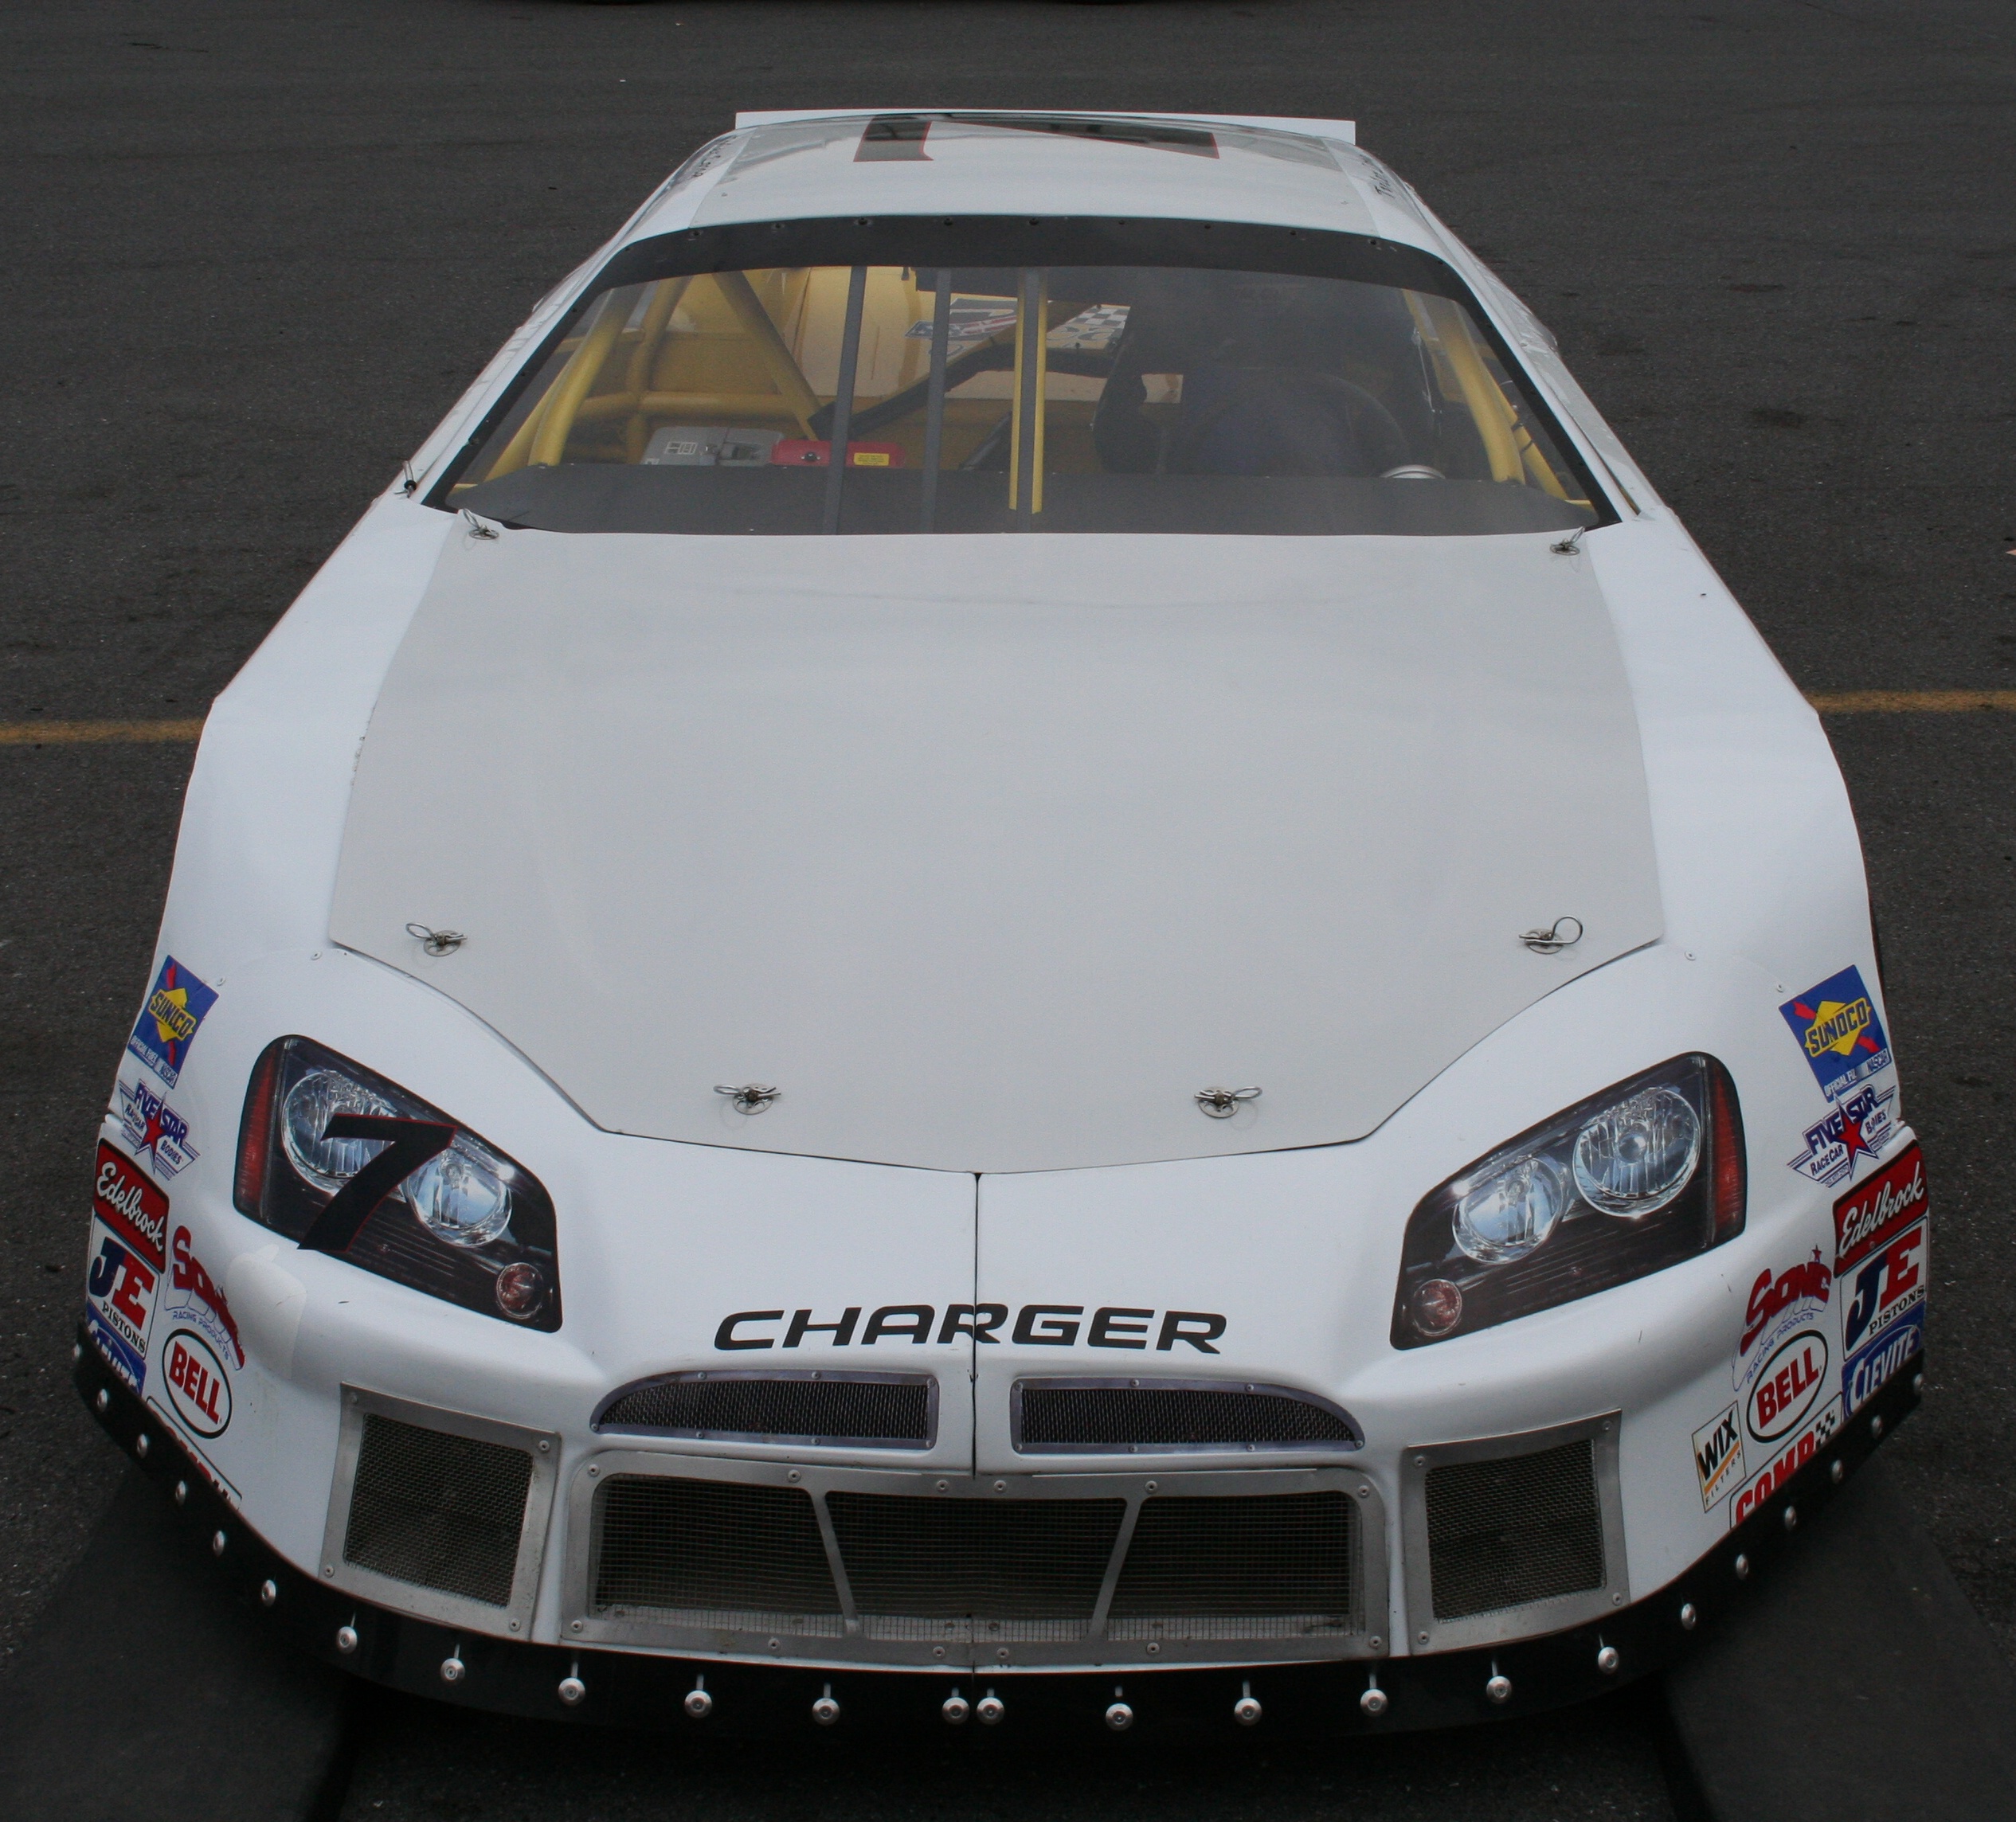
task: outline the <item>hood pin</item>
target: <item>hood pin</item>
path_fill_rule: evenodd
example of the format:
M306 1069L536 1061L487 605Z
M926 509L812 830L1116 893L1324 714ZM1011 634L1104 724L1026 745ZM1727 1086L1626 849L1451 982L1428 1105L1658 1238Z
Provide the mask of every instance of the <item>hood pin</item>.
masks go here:
M436 930L418 922L408 922L405 927L407 934L421 942L428 956L438 957L453 952L468 940L464 933L448 929Z
M780 1097L781 1090L773 1086L756 1083L740 1085L715 1085L714 1093L729 1097L735 1109L746 1116L759 1112Z
M1200 1109L1209 1117L1221 1119L1231 1117L1242 1104L1256 1100L1263 1091L1257 1085L1236 1089L1212 1087L1198 1091L1194 1097Z
M1572 916L1557 917L1550 928L1532 929L1520 934L1517 940L1534 952L1540 954L1553 954L1578 942L1583 934L1583 926L1580 920Z

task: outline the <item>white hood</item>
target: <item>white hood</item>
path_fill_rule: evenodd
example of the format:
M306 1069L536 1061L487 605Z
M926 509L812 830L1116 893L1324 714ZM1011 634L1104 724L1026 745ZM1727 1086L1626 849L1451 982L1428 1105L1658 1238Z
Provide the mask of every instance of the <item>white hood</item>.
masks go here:
M972 1171L1053 1169L1306 1146L1360 1138L1478 1039L1559 984L1661 934L1661 912L1638 733L1607 611L1584 557L1552 553L1549 536L1318 539L1091 536L720 538L511 533L452 539L382 688L357 769L331 919L332 939L429 981L498 1030L603 1128L667 1139ZM1263 1090L1231 1120L1206 1118L1192 1097L1212 1085ZM1517 939L1567 916L1586 934L1552 957ZM762 1112L739 1114L715 1086L756 1081L781 1090ZM455 952L429 959L408 925L466 933Z

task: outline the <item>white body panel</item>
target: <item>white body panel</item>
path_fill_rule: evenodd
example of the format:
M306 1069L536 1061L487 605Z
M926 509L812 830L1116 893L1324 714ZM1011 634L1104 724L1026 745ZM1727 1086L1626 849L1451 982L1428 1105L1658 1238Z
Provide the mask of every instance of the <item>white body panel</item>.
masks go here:
M1004 1412L1018 1375L1229 1376L1302 1389L1352 1414L1364 1448L1321 1458L1363 1472L1384 1500L1392 1649L1407 1649L1401 1463L1409 1446L1518 1433L1614 1412L1633 1599L1662 1586L1728 1531L1728 1507L1704 1507L1689 1438L1734 1397L1747 1300L1760 1274L1834 1245L1833 1188L1785 1166L1827 1112L1779 1006L1851 964L1881 1005L1861 859L1846 792L1816 717L1552 353L1544 331L1403 187L1334 132L1319 144L1335 170L1228 143L1217 160L1110 145L949 134L933 163L854 165L859 117L797 134L789 156L738 162L752 133L715 142L650 201L618 241L707 220L1022 207L1287 221L1403 239L1447 259L1533 372L1598 476L1615 483L1621 519L1554 556L1541 539L1469 540L1556 628L1552 671L1601 726L1607 807L1485 775L1482 742L1450 772L1390 780L1375 804L1338 781L1368 764L1352 729L1396 703L1450 737L1494 711L1486 678L1509 669L1531 705L1548 687L1526 653L1495 638L1478 589L1452 586L1442 638L1447 701L1427 685L1420 626L1369 610L1398 600L1440 553L1187 540L1178 580L1149 551L1085 573L1090 538L1004 539L983 590L959 539L857 542L900 577L872 614L849 596L852 549L699 551L714 592L735 597L729 628L694 589L665 588L655 620L656 553L597 558L577 643L541 647L550 544L515 533L472 549L453 517L394 491L374 506L218 701L189 789L158 962L170 954L217 991L170 1097L196 1153L165 1191L245 1343L220 1434L161 1419L217 1473L267 1541L317 1573L344 1384L560 1438L558 1500L530 1636L548 1643L573 1597L561 1532L577 1479L611 1445L589 1427L597 1405L645 1375L782 1363L779 1321L732 1332L774 1344L723 1351L723 1319L739 1312L929 1304L926 1339L806 1336L791 1364L931 1372L941 1386L934 1448L910 1463L948 1474L1022 1472ZM1050 894L1073 858L1002 803L1003 864L975 843L970 875L1039 921L1064 991L1033 979L1019 998L974 999L940 925L911 917L891 870L902 843L850 801L894 776L865 735L848 749L855 771L825 796L775 714L738 739L750 629L808 639L816 598L883 658L936 604L982 635L971 651L947 649L896 714L891 741L946 736L958 756L919 826L946 842L957 819L1030 774L1055 806L1070 766L1112 757L1081 726L1039 741L1015 710L1055 717L1064 685L1010 636L1018 624L1066 645L1124 710L1100 737L1139 744L1181 781L1181 813L1102 778L1098 814L1148 833L1157 867L1188 831L1227 851L1198 871L1202 915L1157 952L1132 937L1149 877L1121 880L1118 914L1098 924L1114 968L1142 969L1125 1004L1195 973L1214 925L1282 917L1280 853L1302 817L1317 888L1336 896L1340 943L1324 948L1306 915L1290 956L1233 948L1226 979L1266 1008L1243 1027L1215 982L1132 1051L1117 1051L1095 958L1071 954ZM1727 1245L1654 1276L1442 1345L1396 1351L1389 1339L1402 1233L1421 1196L1470 1159L1602 1087L1672 1055L1698 1050L1724 1061L1740 1086L1751 1173L1746 1230ZM552 1193L568 1318L534 1333L309 1253L236 1212L232 1157L249 1072L263 1046L300 1031L366 1063L472 1127L534 1171ZM679 905L678 865L710 858L771 871L746 902L767 954L837 964L792 902L785 843L830 869L851 841L871 854L848 940L895 917L861 979L828 981L866 1060L850 1072L778 1010L791 995L737 960L716 991L696 957L725 952L733 932ZM1424 886L1397 932L1376 914L1433 843L1493 839L1499 865L1579 804L1607 819L1608 867L1570 850L1469 925ZM543 305L415 459L424 487L591 279L592 260ZM1070 1341L979 1343L941 1320L955 1305L1059 1306L1082 1312ZM481 565L524 565L498 594L495 643L464 646L466 690L450 687L458 580ZM1579 905L1554 901L1562 881L1615 910L1589 921L1595 966L1529 956L1515 930ZM1265 717L1226 706L1247 675L1285 703L1295 794L1255 808ZM739 994L765 1040L735 1055L683 1054L654 996L687 996L693 1026L725 1045ZM379 842L402 787L414 803L412 845L352 878L346 823ZM1220 1132L1187 1101L1211 1081L1265 1088L1255 1124ZM1158 657L1131 667L1114 629L1188 643L1199 682L1156 681ZM933 705L989 651L995 692L977 720L950 722ZM648 827L631 852L622 818L673 820L675 767L706 784L679 844ZM476 933L462 953L428 963L396 933L407 917ZM765 1073L787 1098L738 1126L710 1094ZM737 1460L794 1459L758 1445L620 1439L625 1448ZM1215 1351L1157 1344L1169 1312L1224 1319ZM511 792L562 792L541 824L543 850L514 839ZM1003 1056L928 1030L935 1006L957 1005ZM1522 729L1521 762L1568 762L1574 736ZM1271 657L1210 615L1263 604ZM738 761L760 768L756 835L732 813ZM1343 830L1375 858L1368 882L1336 861ZM1090 1346L1097 1310L1152 1312ZM1154 1108L1101 1086L1155 1074ZM724 643L695 690L683 648ZM1168 737L1178 708L1204 718L1194 749ZM1313 630L1325 614L1349 624L1327 657ZM449 820L466 814L480 837L457 855ZM886 1454L823 1451L837 1464L889 1466Z

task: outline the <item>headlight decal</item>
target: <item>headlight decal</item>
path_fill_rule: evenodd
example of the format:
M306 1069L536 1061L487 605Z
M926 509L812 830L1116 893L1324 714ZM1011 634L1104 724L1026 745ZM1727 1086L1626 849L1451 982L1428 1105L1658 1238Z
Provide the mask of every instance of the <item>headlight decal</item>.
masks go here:
M1723 1242L1743 1230L1748 1175L1739 1104L1728 1071L1715 1058L1693 1054L1673 1058L1588 1098L1479 1159L1423 1198L1408 1222L1391 1329L1395 1347L1418 1347L1576 1300L1663 1269Z
M560 1327L561 1306L552 1202L538 1180L483 1138L382 1076L302 1036L278 1038L262 1054L249 1082L235 1174L235 1202L241 1213L311 1249L490 1316L550 1331Z

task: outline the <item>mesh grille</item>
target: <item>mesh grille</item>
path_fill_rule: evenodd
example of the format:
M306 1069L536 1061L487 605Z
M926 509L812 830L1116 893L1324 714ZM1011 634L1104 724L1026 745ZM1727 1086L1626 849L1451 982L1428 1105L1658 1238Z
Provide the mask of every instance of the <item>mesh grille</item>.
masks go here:
M396 1579L501 1607L509 1603L532 1470L531 1455L519 1449L427 1429L375 1413L366 1415L343 1546L345 1562Z
M828 1508L857 1607L863 1614L1015 1620L1090 1620L1125 1511L1123 1499L963 1499L836 1492L828 1496Z
M1461 1618L1602 1587L1606 1578L1592 1442L1585 1438L1535 1453L1435 1467L1426 1476L1425 1493L1434 1613L1439 1621Z
M1174 1496L1149 1499L1142 1504L1110 1609L1115 1620L1149 1616L1310 1616L1348 1623L1355 1609L1358 1575L1357 1513L1353 1502L1341 1490L1304 1493L1230 1497Z
M595 1420L597 1430L615 1429L738 1440L849 1443L928 1448L932 1440L930 1379L922 1377L893 1382L776 1377L721 1378L695 1374L648 1382L618 1392Z
M1360 1440L1342 1414L1317 1404L1275 1392L1183 1386L1065 1386L1026 1384L1020 1387L1017 1449L1142 1449L1218 1446L1287 1446L1330 1444L1354 1447Z
M601 1489L593 1603L597 1612L634 1607L713 1613L839 1614L840 1609L810 1496L801 1489L659 1477L617 1476Z

